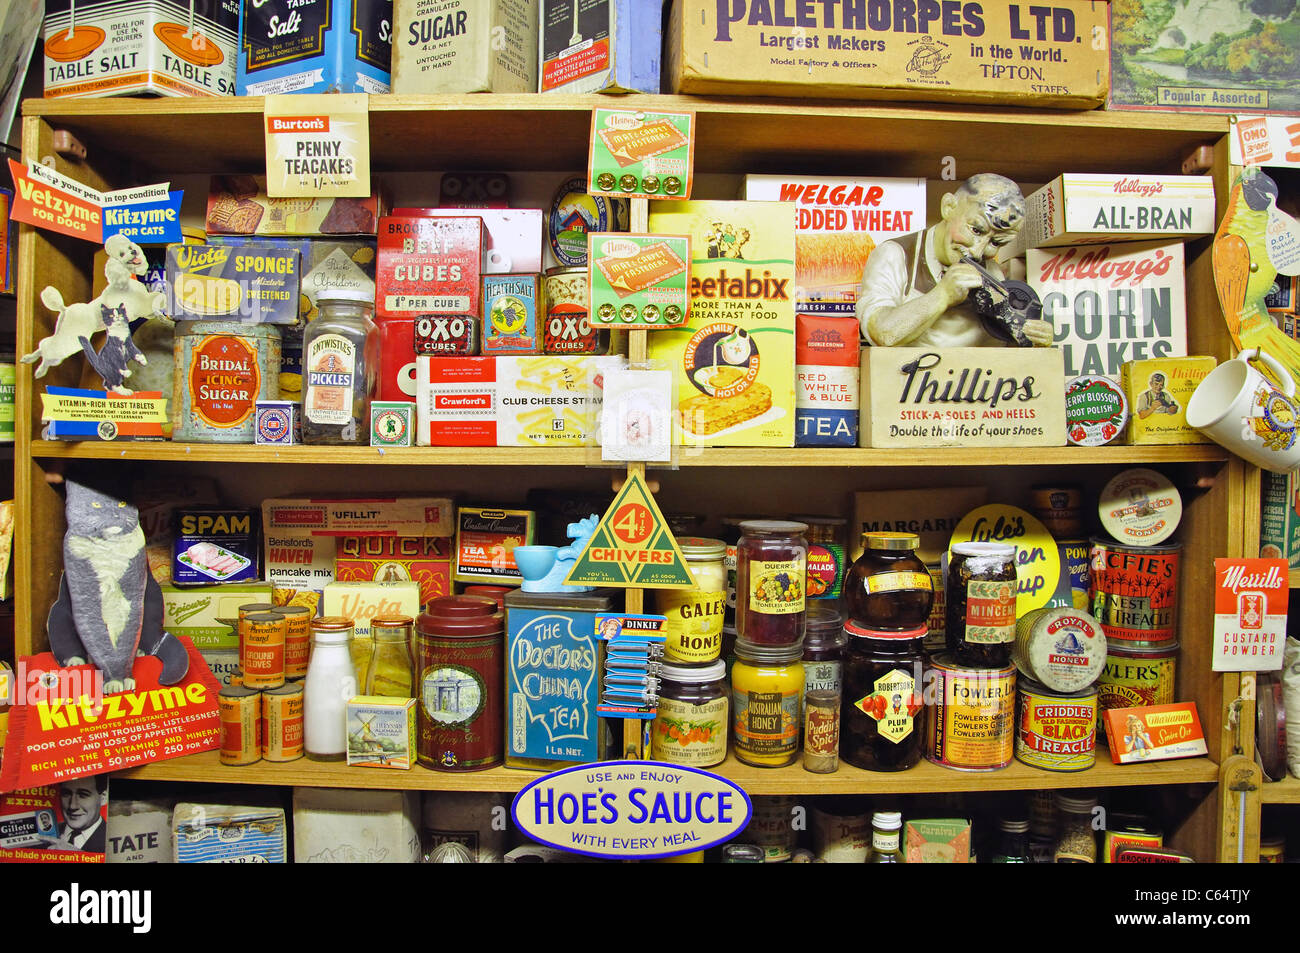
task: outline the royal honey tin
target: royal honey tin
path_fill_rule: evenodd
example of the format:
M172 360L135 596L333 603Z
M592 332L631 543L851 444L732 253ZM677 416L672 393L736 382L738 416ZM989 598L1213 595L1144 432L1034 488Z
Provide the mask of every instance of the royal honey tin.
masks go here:
M1076 771L1090 769L1095 762L1095 754L1098 693L1094 687L1072 692L1057 692L1027 678L1022 678L1018 691L1018 713L1015 746L1015 758L1030 766L1053 771Z
M272 611L247 614L240 619L243 630L243 649L241 653L241 665L244 687L261 690L279 687L285 680L285 654L286 618L282 615Z
M934 657L925 668L925 704L932 709L926 715L925 757L933 763L964 771L991 771L1006 767L1013 759L1015 729L1016 667L979 669L956 665L951 655L945 654Z
M1028 612L1016 622L1016 638L1012 648L1012 659L1021 673L1052 691L1064 693L1076 692L1092 685L1100 674L1106 660L1107 640L1097 622L1088 613L1069 608L1045 607Z
M264 760L272 762L288 762L302 757L304 753L304 690L302 684L285 684L279 687L263 692L261 698L263 730L262 755Z
M310 650L310 624L313 614L311 610L305 606L277 606L273 611L277 614L283 616L286 624L284 646L284 674L286 681L305 678Z
M228 765L247 765L261 760L261 711L260 692L241 686L228 686L218 693L219 723L219 761Z
M1105 664L1097 682L1098 698L1098 737L1104 737L1104 712L1114 708L1145 707L1169 704L1174 701L1178 643L1173 642L1159 647L1148 647L1110 643Z
M205 443L254 443L256 403L280 399L281 336L278 327L264 324L247 325L228 321L178 322L173 343L174 376L172 410L173 440Z
M1135 546L1093 538L1090 551L1090 609L1112 645L1158 646L1171 642L1176 638L1176 615L1181 543Z
M585 267L557 268L548 271L544 280L546 307L542 338L543 350L546 354L603 353L608 349L608 330L593 328L589 320L589 299L587 283L587 271Z

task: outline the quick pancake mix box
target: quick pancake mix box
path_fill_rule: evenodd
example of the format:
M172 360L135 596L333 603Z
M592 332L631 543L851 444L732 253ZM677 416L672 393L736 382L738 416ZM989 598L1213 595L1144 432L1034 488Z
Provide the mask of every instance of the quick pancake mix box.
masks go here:
M44 96L49 97L95 97L149 93L166 96L227 96L235 93L239 0L145 0L136 3L119 0L46 0L44 28Z
M389 91L393 6L392 0L243 0L240 6L240 45L236 94L261 96L290 93L385 93Z
M335 577L339 582L368 581L384 582L413 581L419 585L422 606L435 598L450 594L451 552L452 540L447 537L406 537L365 535L336 538Z
M648 229L655 234L689 235L692 258L690 273L691 310L683 330L658 330L649 336L649 357L669 363L677 378L678 413L682 444L728 446L794 446L795 429L794 206L785 202L651 202Z
M538 92L590 93L595 92L637 92L656 93L660 92L661 3L640 0L541 0Z
M854 315L857 292L867 259L879 243L924 228L926 213L926 188L925 179L828 177L788 175L746 175L745 200L792 202L796 207L795 307L798 314Z
M395 18L392 66L392 91L396 93L447 94L478 92L511 93L537 92L538 14L540 0L400 0L393 5Z
M673 0L665 47L665 84L678 93L862 99L900 99L1086 108L1102 105L1108 93L1110 68L1107 45L1109 3L1098 0L1060 0L1049 7L1018 3L892 0L835 3L786 0Z
M1216 223L1214 184L1211 176L1118 175L1065 173L1027 197L1027 212L1023 230L1026 248L1086 243L1189 237L1213 233Z

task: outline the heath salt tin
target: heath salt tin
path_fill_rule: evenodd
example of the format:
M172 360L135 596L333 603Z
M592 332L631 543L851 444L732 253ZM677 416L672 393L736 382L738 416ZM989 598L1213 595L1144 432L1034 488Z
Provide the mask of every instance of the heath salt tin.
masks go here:
M540 353L542 340L538 323L541 306L542 280L539 274L505 274L483 276L481 353L485 355L515 355Z
M207 443L253 443L257 400L279 400L280 331L272 325L246 325L223 321L178 323L174 336L173 357L176 369L172 407L174 440Z

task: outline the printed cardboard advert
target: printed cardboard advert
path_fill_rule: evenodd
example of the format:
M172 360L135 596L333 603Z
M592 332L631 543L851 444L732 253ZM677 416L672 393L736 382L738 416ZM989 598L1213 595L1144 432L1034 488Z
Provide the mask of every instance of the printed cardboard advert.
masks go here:
M607 194L633 198L689 199L693 183L694 114L653 112L596 108L593 112L589 163L588 186L592 194Z
M0 863L104 863L106 858L108 818L107 814L109 775L97 774L58 783L0 795Z
M626 482L604 515L565 579L565 585L593 585L629 588L696 589L697 585L690 573L675 538L641 475L634 473Z
M192 643L178 636L189 657L188 673L178 685L162 686L158 681L163 664L154 656L137 656L133 670L136 688L114 695L102 695L102 674L92 665L59 668L52 653L20 657L14 704L11 708L5 758L0 763L0 792L25 789L219 748L218 684Z
M1182 242L1162 243L1130 243L1031 249L1026 251L1027 281L1043 302L1043 319L1051 322L1055 330L1054 344L1063 351L1066 376L1105 375L1118 381L1124 361L1183 355L1187 354L1184 255Z
M1213 671L1277 671L1283 667L1283 651L1286 637L1289 590L1287 559L1241 559L1219 558L1215 560L1215 598Z
M1277 116L1259 116L1255 117L1237 117L1230 134L1230 162L1234 165L1247 165L1300 167L1300 119Z
M589 233L589 255L590 321L593 327L680 327L690 316L691 296L688 291L688 274L691 251L690 237L685 235L634 235L623 233Z
M1150 240L1160 238L1182 238L1213 233L1217 221L1213 179L1209 176L1110 175L1065 173L1027 197L1027 212L1023 229L1025 248L1087 243Z
M1208 752L1195 702L1183 702L1146 707L1108 709L1105 713L1106 736L1113 763L1120 764L1203 756Z
M264 102L267 194L273 198L367 197L371 194L368 95L361 93L323 95L268 95ZM326 6L324 0L313 6Z
M160 392L139 391L126 396L107 391L47 386L41 397L44 440L163 440L170 431L170 419L167 412L167 398Z
M596 710L599 714L643 720L653 719L657 714L659 678L667 619L658 615L634 615L598 614L595 619L596 637L605 644L601 694Z
M538 92L588 93L597 92L635 92L656 93L660 92L660 64L662 5L644 0L539 0L540 8Z
M1300 568L1300 474L1294 471L1287 473L1276 473L1261 471L1260 500L1261 504L1259 557L1280 558L1288 561L1290 568Z
M33 160L25 166L11 159L8 165L16 188L10 218L16 221L101 244L114 234L121 234L139 244L161 244L182 241L180 210L183 192L169 190L169 182L110 192L100 192Z

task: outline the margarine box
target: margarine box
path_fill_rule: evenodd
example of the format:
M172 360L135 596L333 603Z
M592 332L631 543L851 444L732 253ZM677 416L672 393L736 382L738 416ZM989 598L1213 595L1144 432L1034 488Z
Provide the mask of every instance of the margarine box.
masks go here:
M335 579L336 538L340 537L387 536L406 538L452 536L455 530L453 501L443 497L389 497L369 499L337 499L285 498L264 500L262 505L263 565L266 579L277 590L322 593L325 585Z
M649 357L667 363L675 372L681 444L705 446L793 446L795 433L795 378L794 239L795 207L790 203L761 202L692 201L650 203L649 232L691 237L690 318L682 330L657 330L649 336Z
M300 270L299 323L315 319L317 312L317 297L322 290L344 289L374 292L376 241L362 238L355 239L224 236L213 236L208 244L241 247L251 244L298 251L300 255ZM286 348L282 341L282 355Z
M416 360L417 444L424 446L580 446L597 443L605 375L627 362L621 356L566 355L474 357L434 357L420 354Z
M1053 347L957 347L937 349L902 347L867 347L861 355L861 414L864 422L859 435L862 447L916 448L939 447L1021 447L1062 446L1066 444L1065 385L1062 351Z
M140 800L111 798L107 806L105 863L171 863L173 859L172 826L172 803L164 800Z
M387 199L380 191L363 198L272 198L267 195L267 177L250 175L215 175L210 178L205 224L208 235L309 236L334 235L376 236L379 217L386 215Z
M242 96L261 96L291 93L389 93L393 3L385 0L247 0L240 4L240 44L235 94Z
M450 94L481 92L508 93L532 93L537 91L538 15L540 0L394 0L394 38L392 56L392 89L393 93Z
M172 815L174 858L175 863L287 863L287 835L284 810L280 807L181 802L174 807Z
M965 514L988 502L988 488L984 486L950 487L863 491L854 493L854 510L850 550L854 561L863 553L862 533L901 532L917 534L921 539L916 553L926 563L936 563L947 550L953 532Z
M272 601L272 585L267 582L255 582L178 587L169 583L160 585L163 599L163 629L175 636L186 636L201 651L238 648L238 636L227 620L237 620L239 606L248 603L267 603Z
M451 537L346 536L336 538L335 577L338 582L393 581L414 581L419 585L421 605L427 604L432 599L451 594Z
M1104 103L1109 85L1110 64L1106 46L1109 4L1092 0L1059 0L1051 6L1032 6L1016 2L947 3L876 0L858 3L797 3L792 0L673 0L665 44L665 84L678 93L831 98L869 100L908 99L1092 109Z
M538 92L588 93L599 92L660 92L660 63L662 24L662 3L649 0L587 0L577 3L566 0L541 0Z
M299 251L255 244L240 247L179 244L168 247L166 269L166 307L168 316L177 321L231 320L240 322L291 325L298 321L299 309L300 256Z
M799 314L854 315L857 292L866 262L874 248L883 241L919 230L925 227L927 192L924 178L852 178L825 176L774 175L746 175L743 198L750 200L791 202L796 205L795 234L795 307Z
M419 798L418 792L347 789L299 788L293 791L294 863L414 863L420 861Z
M322 612L326 616L342 616L353 620L355 640L370 640L370 621L377 616L408 616L414 619L420 615L422 610L419 584L412 581L370 582L334 582L325 584Z
M238 44L239 0L145 0L136 3L119 0L44 0L44 96L49 97L98 97L149 93L166 96L226 96L234 94L236 74L235 61Z
M1126 442L1130 444L1186 444L1211 442L1206 436L1188 424L1186 418L1187 403L1201 382L1217 365L1215 358L1208 356L1191 356L1129 361L1121 366L1121 383L1128 403L1130 418L1126 433Z
M1300 479L1295 471L1288 473L1275 473L1261 470L1261 508L1259 557L1287 559L1291 569L1300 568L1300 497L1296 496L1300 488Z
M410 769L415 760L416 748L415 734L416 722L415 699L366 695L361 695L348 700L346 707L347 754L346 759L349 766L397 769Z
M1072 244L1187 237L1210 234L1216 229L1216 213L1213 180L1211 176L1149 175L1122 175L1065 173L1027 197L1027 213L1023 229L1025 248Z

